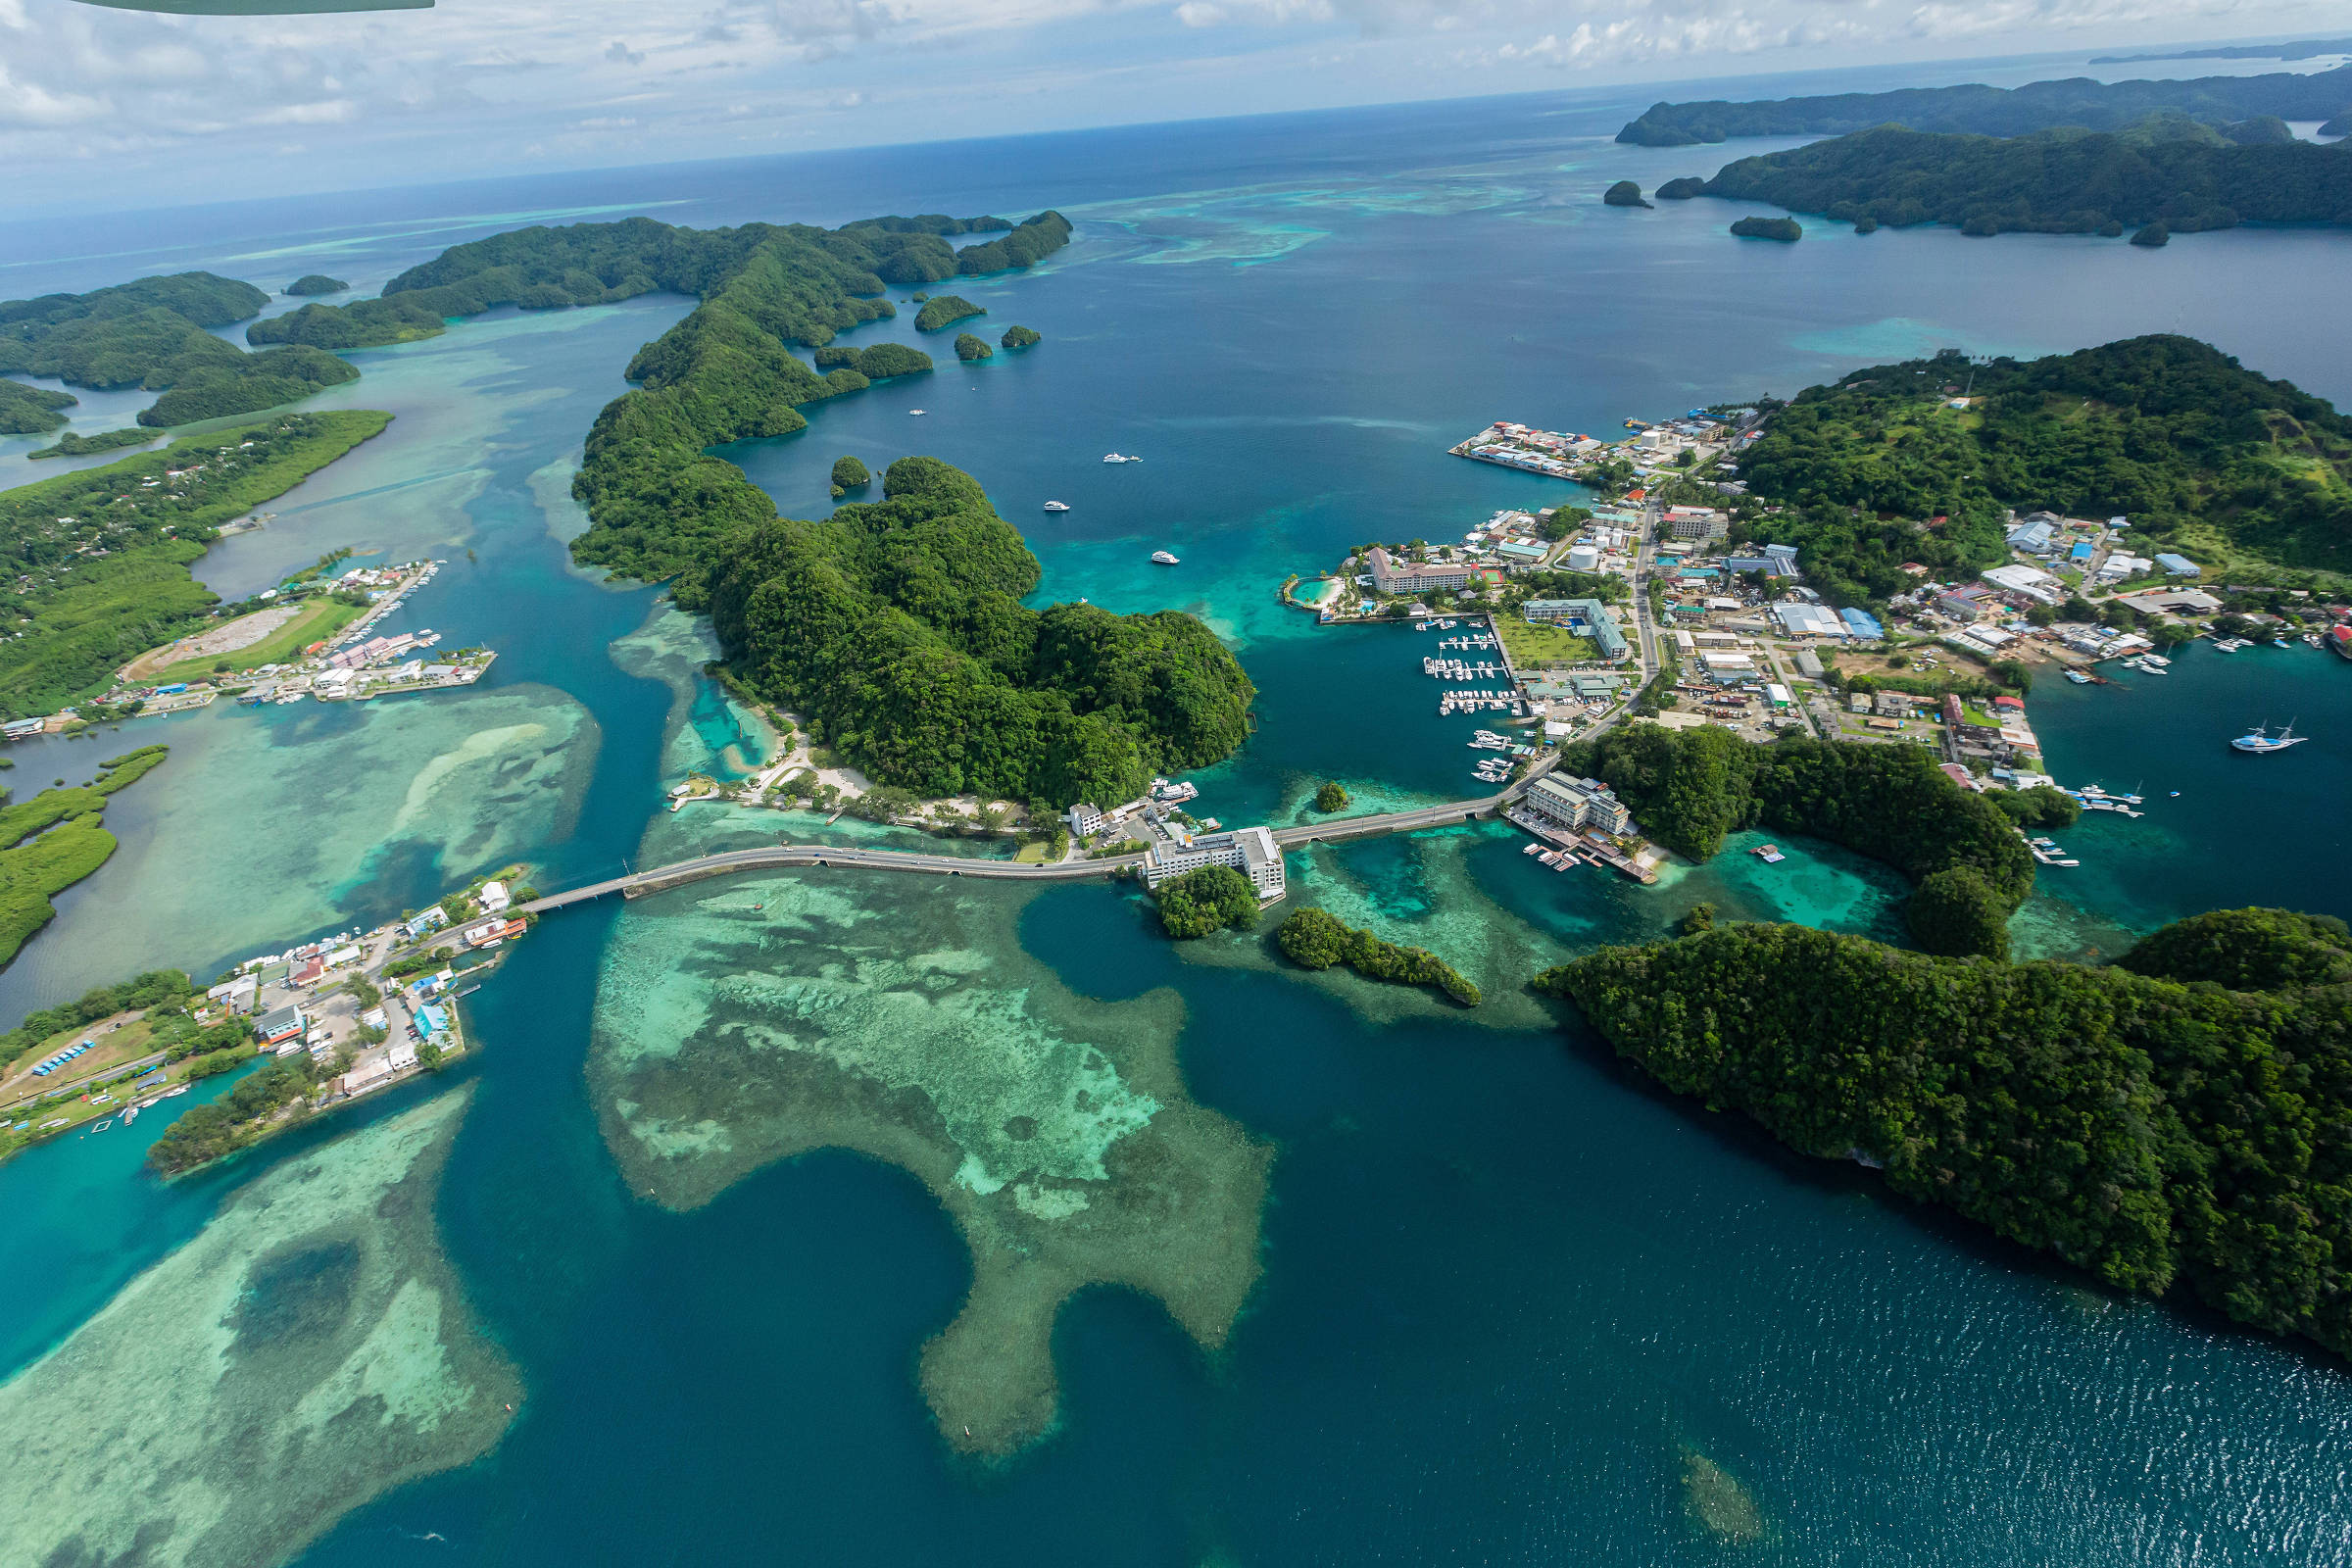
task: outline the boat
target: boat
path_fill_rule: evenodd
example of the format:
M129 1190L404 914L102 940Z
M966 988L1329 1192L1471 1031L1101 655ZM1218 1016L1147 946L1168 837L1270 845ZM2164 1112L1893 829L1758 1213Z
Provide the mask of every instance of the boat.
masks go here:
M2167 667L2173 662L2171 659L2153 652L2144 652L2138 656L2142 663L2160 668Z
M919 409L911 409L907 412L912 416L919 416L925 415L927 411Z
M2091 684L2091 677L2078 669L2070 668L2065 671L2066 678L2070 681L2077 684Z
M1152 552L1151 559L1154 564L1166 565L1175 565L1180 564L1179 559L1171 553L1164 550Z
M110 1118L97 1123L92 1129L93 1132L102 1132L111 1128L114 1121Z
M2282 750L2302 742L2309 737L2293 735L2291 722L2276 737L2267 734L2267 726L2258 726L2249 734L2233 739L2229 743L2232 749L2251 754L2265 754Z
M1750 852L1767 863L1780 863L1787 858L1786 855L1779 851L1777 845L1769 844L1752 848Z
M2284 636L2273 638L2273 646L2283 649L2290 648L2291 644Z
M1053 514L1065 513L1071 510L1067 504L1056 501L1050 501L1045 504L1043 509L1046 513Z
M1102 461L1105 464L1110 465L1126 464L1142 461L1141 457L1127 456L1113 452L1104 456Z

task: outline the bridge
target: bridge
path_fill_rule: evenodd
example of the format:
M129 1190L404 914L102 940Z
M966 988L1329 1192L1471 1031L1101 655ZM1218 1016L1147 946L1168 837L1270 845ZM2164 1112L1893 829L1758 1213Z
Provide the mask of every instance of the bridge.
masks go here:
M1143 854L1045 864L858 847L779 844L711 854L602 881L514 906L512 913L540 913L617 893L631 899L705 879L746 871L797 867L889 870L996 880L1061 882L1111 876L1142 866ZM1285 849L1446 826L1496 814L1556 763L1556 752L1543 758L1527 775L1497 795L1398 811L1348 817L1271 830L1276 843Z

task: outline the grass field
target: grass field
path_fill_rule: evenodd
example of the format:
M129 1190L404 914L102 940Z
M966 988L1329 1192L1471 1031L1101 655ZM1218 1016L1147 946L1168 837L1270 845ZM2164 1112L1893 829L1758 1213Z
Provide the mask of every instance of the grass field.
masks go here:
M1535 668L1547 663L1580 663L1592 662L1597 654L1592 642L1560 626L1532 624L1515 615L1497 614L1492 619L1514 666L1521 669Z
M133 677L145 684L160 685L208 678L219 672L216 667L225 662L231 671L241 671L270 663L286 662L310 644L332 636L367 612L367 607L342 603L327 595L318 595L305 606L300 615L252 645L226 653L193 658Z

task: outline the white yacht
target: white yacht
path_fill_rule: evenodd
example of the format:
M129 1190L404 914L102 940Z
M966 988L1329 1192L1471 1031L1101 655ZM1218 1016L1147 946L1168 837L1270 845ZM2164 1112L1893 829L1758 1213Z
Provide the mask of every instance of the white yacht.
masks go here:
M1179 559L1171 553L1164 550L1152 552L1150 559L1155 564L1166 565L1175 565L1180 564Z
M1066 513L1071 510L1067 504L1057 501L1050 501L1044 504L1043 510L1047 513L1052 514Z
M1140 457L1126 456L1113 452L1106 455L1102 460L1103 464L1113 465L1124 464L1142 461Z
M2251 733L2231 740L2230 744L2233 749L2252 754L2265 754L2279 751L2301 743L2309 737L2293 735L2291 722L2277 736L2268 735L2267 726L2258 725Z

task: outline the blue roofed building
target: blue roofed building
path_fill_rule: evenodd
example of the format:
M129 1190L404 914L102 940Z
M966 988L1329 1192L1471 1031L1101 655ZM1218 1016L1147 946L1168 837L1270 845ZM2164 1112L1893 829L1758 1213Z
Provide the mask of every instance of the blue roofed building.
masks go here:
M2174 553L2160 553L2153 559L2169 575L2193 577L2201 575L2201 567L2185 558Z
M1882 623L1874 616L1859 609L1847 608L1839 611L1839 615L1849 629L1853 637L1859 641L1874 641L1883 640L1885 635Z
M2087 563L2094 555L2094 547L2090 541L2079 541L2070 550L2070 561L2077 563Z

